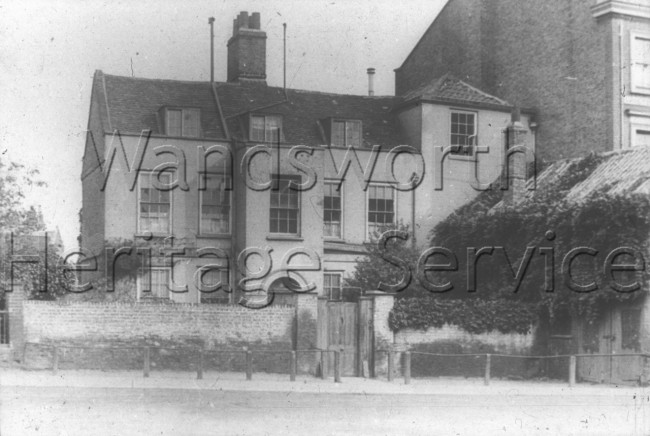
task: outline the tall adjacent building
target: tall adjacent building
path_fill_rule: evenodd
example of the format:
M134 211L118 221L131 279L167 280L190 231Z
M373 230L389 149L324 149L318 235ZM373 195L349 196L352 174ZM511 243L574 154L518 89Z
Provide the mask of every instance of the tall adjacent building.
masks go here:
M537 155L547 161L580 156L590 152L617 150L650 145L650 3L646 0L554 0L541 2L532 0L450 0L396 72L396 92L399 97L434 79L450 73L494 96L536 109L537 141Z

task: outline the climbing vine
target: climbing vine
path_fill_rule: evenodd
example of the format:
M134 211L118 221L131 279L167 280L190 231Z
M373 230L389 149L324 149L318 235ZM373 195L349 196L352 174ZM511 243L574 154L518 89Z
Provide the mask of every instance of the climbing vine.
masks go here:
M395 331L405 328L420 329L424 330L430 327L441 327L445 324L457 326L468 332L477 334L492 331L499 331L505 333L515 333L527 334L536 321L536 314L534 306L529 304L521 304L511 301L506 301L475 299L462 299L464 300L409 297L397 299L394 307L389 316L389 327Z
M595 322L605 307L615 301L632 301L645 293L649 277L643 257L650 253L650 197L644 194L630 193L612 193L611 186L604 185L579 201L567 199L569 191L587 178L608 157L593 154L583 159L569 161L556 178L542 180L536 191L525 201L510 206L502 203L502 192L498 185L483 193L441 222L432 230L430 247L443 247L458 261L456 270L426 272L426 279L433 283L452 283L451 289L438 293L429 292L415 280L406 291L399 294L390 317L390 324L393 329L438 327L446 323L453 324L475 333L491 330L506 332L525 332L539 315L544 314L554 318L556 314L566 311L589 322ZM449 255L431 256L430 263L441 265L450 263ZM607 263L630 266L627 271L605 269ZM638 289L622 291L612 283L622 285L639 284ZM627 252L613 257L609 254L622 247L627 247ZM574 250L583 248L590 253L570 257ZM409 260L412 270L416 270L415 261ZM481 258L471 257L483 249ZM402 254L402 258L416 258L416 254L407 257Z

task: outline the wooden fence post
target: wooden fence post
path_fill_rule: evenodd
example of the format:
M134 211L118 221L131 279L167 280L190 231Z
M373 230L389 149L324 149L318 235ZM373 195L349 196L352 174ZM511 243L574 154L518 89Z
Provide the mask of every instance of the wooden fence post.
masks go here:
M59 352L58 347L55 346L53 349L53 353L52 360L53 358L52 367L53 374L57 374L59 365Z
M327 370L325 360L328 357L325 350L321 350L320 353L320 359L321 375L321 379L326 379L327 377Z
M144 347L144 359L143 376L148 379L150 372L150 347Z
M410 351L406 351L404 355L404 382L406 385L410 384L411 378L411 353Z
M388 353L388 357L387 362L388 360L387 378L388 382L393 380L394 356L393 352L390 349L386 352Z
M334 351L334 378L336 383L340 383L341 381L340 360L340 351L336 350L338 351Z
M199 380L203 379L204 361L204 354L202 349L200 349L198 354L197 371L197 379Z
M486 354L485 372L484 377L484 385L488 386L490 384L491 368L491 356L490 354Z
M290 381L295 381L296 379L297 365L297 355L296 351L291 351L290 356Z
M570 387L574 387L576 383L576 357L575 355L571 355L569 361L569 385Z
M247 352L246 350L246 378L248 381L252 380L253 368L253 364L252 351L248 350Z

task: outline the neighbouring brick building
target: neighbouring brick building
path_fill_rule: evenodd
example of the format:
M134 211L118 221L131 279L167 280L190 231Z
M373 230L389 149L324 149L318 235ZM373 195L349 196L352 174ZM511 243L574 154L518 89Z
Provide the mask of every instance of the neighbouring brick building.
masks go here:
M536 110L537 138L537 154L546 161L579 156L592 151L609 151L650 144L650 5L647 0L554 0L550 1L518 0L450 0L443 9L396 73L396 95L404 95L425 83L449 73L495 96Z

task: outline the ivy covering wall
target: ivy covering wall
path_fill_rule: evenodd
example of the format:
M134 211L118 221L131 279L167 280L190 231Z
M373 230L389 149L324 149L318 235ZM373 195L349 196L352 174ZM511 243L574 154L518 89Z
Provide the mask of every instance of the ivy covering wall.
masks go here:
M410 287L408 298L398 298L390 319L392 329L437 327L445 323L453 324L475 333L492 330L504 332L525 332L540 314L550 315L551 320L560 309L591 322L595 321L607 305L617 301L631 301L643 295L647 289L648 276L643 258L625 254L616 256L613 263L631 265L630 271L605 272L604 265L607 255L619 247L626 247L644 256L649 253L650 221L650 200L648 195L635 193L611 194L609 186L604 185L579 201L566 200L567 192L590 175L607 156L591 155L583 159L570 162L570 166L557 181L538 188L530 199L509 206L501 204L502 191L497 187L485 192L437 225L432 232L429 246L444 247L456 256L458 263L457 271L429 271L425 277L433 283L452 283L454 288L439 294L428 292L416 283ZM569 252L577 247L590 247L596 255L578 255L571 264L571 282L582 286L594 283L596 289L580 292L570 289L562 272L562 261ZM468 250L476 252L484 247L491 247L487 254L479 258L474 269L469 264ZM634 291L622 292L612 289L611 282L622 284L640 283L640 288ZM449 264L448 256L431 256L430 263ZM470 271L476 275L475 287L468 286ZM523 279L518 283L515 277L520 268L524 268Z

